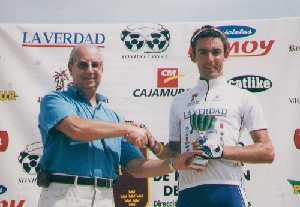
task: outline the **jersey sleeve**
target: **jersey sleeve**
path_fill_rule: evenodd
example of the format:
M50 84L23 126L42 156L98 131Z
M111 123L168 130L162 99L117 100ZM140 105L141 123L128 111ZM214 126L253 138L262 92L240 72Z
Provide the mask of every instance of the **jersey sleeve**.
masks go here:
M265 119L262 107L255 96L251 94L252 95L248 96L246 100L245 99L243 118L243 127L250 131L262 129L267 129L267 125Z

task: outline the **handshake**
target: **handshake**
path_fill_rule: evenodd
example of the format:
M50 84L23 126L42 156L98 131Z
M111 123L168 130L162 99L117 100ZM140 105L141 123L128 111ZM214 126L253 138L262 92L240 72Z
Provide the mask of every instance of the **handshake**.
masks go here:
M128 132L125 136L126 139L131 143L136 146L140 148L143 148L148 147L153 153L157 155L161 153L163 150L163 145L157 141L146 127L144 124L138 124L133 121L125 121L125 128L126 126Z

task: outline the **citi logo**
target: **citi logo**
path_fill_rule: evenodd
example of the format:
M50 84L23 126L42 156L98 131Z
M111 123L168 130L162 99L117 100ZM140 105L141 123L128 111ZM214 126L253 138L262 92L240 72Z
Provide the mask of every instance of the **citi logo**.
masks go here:
M256 33L256 29L252 28L248 26L232 25L228 25L226 26L222 26L216 27L220 30L224 33L225 33L228 38L238 38L250 36Z
M239 88L249 90L247 91L254 92L261 92L270 89L272 86L272 81L264 77L260 76L251 75L247 75L245 76L238 76L231 79L227 81L229 84L238 86Z
M0 186L0 195L5 193L7 190L7 188L5 186L1 185Z

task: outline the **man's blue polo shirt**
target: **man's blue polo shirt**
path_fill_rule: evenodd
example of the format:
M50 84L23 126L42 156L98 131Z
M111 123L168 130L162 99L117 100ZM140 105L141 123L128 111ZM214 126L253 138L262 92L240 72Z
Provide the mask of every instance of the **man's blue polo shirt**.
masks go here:
M107 107L105 103L106 98L97 93L97 105L94 109L84 96L82 96L74 86L70 86L67 91L59 92L53 92L47 95L43 98L40 106L39 123L39 127L41 134L44 148L42 157L40 162L42 169L51 173L62 173L81 176L96 177L111 178L115 179L119 168L119 164L125 167L130 160L138 158L144 158L140 151L121 137L102 139L102 141L99 139L91 141L81 141L75 140L63 134L55 128L58 123L68 116L74 115L83 119L98 120L116 123L120 122L118 115Z

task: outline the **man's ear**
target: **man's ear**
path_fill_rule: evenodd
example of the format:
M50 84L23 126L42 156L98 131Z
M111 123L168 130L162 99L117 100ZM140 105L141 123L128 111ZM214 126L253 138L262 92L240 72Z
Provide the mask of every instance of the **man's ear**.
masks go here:
M70 75L72 76L72 65L70 64L68 64L68 70Z
M225 59L227 59L229 55L229 50L227 50L224 54Z
M188 51L189 56L192 62L195 62L195 53L194 53L192 48L190 47Z
M190 56L191 60L191 61L195 63L197 61L195 59L197 58L195 57L196 55L192 52Z

